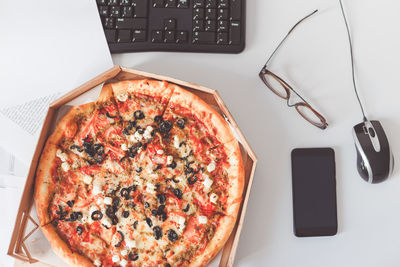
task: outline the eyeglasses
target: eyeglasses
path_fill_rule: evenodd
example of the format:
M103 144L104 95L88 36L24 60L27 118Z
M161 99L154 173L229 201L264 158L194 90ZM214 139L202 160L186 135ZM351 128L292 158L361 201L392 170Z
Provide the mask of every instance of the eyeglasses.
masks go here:
M273 92L278 96L282 98L287 100L288 107L295 107L298 113L306 120L315 126L321 129L326 129L328 125L325 118L313 108L311 106L308 102L293 89L290 85L277 75L268 70L267 66L271 59L283 43L294 29L303 21L317 12L319 10L316 10L311 13L299 21L292 27L288 33L279 44L273 52L261 70L259 76L266 86ZM291 92L297 95L302 101L290 105L289 101L291 96Z

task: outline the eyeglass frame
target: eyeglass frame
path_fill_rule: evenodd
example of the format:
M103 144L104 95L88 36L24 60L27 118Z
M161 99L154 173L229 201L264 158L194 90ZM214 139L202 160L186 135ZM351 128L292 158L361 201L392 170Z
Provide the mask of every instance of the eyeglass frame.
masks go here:
M262 68L259 73L259 77L270 90L278 96L282 98L287 100L287 107L295 107L298 113L306 120L313 125L323 130L327 128L328 124L325 118L318 112L298 93L286 82L281 78L277 75L267 69L267 66L274 55L293 30L302 22L309 17L316 13L319 10L317 9L303 18L296 23L282 40L272 53ZM281 84L281 85L286 92L286 96L279 93L278 90L274 89L272 85L266 80L266 75L270 75L274 79ZM307 117L300 109L300 107L306 107L318 117L321 123L316 123ZM291 96L290 91L296 94L303 102L299 102L292 104L289 103L290 97Z

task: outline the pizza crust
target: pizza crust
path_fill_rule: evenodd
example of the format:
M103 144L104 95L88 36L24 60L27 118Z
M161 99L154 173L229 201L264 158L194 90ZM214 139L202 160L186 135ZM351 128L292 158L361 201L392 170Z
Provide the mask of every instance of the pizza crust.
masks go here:
M171 97L168 106L169 109L174 110L176 106L180 106L185 109L190 110L193 115L200 121L205 125L211 135L216 137L221 144L227 143L235 139L227 123L219 113L211 107L199 97L185 90L180 87L176 86L174 92Z
M69 247L65 241L60 237L56 231L56 228L51 224L46 224L48 225L41 226L41 230L49 241L54 251L71 266L88 267L94 266L90 260L83 256L78 253L74 253Z
M227 215L220 219L218 228L216 230L213 237L206 247L205 250L191 260L190 266L204 266L208 264L224 246L232 232L237 220L238 213L241 203L245 179L244 167L239 146L237 140L232 140L232 141L224 145L224 149L228 156L228 160L231 165L228 171L230 184L229 185L227 205Z

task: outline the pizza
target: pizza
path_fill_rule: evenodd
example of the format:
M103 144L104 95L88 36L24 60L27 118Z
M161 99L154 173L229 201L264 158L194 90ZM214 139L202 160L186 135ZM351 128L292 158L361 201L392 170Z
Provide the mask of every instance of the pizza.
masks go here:
M226 242L235 224L241 202L244 182L244 168L238 143L224 119L200 98L178 86L167 82L144 79L122 81L104 85L97 101L71 108L58 123L43 149L36 174L34 198L41 228L56 253L73 266L204 266L216 255Z

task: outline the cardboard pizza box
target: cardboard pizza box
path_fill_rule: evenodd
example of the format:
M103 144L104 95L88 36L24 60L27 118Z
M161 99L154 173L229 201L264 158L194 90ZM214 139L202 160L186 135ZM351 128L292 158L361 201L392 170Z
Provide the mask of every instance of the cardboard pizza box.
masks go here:
M68 93L50 104L33 157L28 174L19 207L13 232L8 251L8 255L12 256L24 262L33 263L41 262L53 266L67 266L61 259L56 256L52 250L47 240L40 231L35 209L33 198L33 193L35 178L35 174L42 150L48 137L54 128L58 119L66 112L66 104L84 104L80 101L90 100L90 93L96 100L101 87L104 83L113 82L124 80L141 79L147 78L158 80L164 80L178 85L200 97L223 116L230 126L232 131L237 139L240 146L245 169L245 185L242 198L242 202L236 224L228 240L217 258L218 262L214 259L213 264L222 267L233 265L243 223L253 178L257 162L257 158L239 128L217 91L195 84L160 75L145 72L137 70L129 69L118 66L114 67L77 88Z

